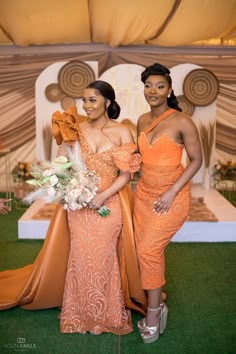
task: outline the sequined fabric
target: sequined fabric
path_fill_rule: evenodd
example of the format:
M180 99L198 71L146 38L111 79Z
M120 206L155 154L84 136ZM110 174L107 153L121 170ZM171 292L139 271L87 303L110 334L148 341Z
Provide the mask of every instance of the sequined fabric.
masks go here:
M121 288L121 283L117 253L117 243L122 227L122 219L119 195L115 194L106 201L106 206L111 209L110 215L104 218L98 215L97 211L88 208L84 208L79 211L68 211L68 222L70 231L71 241L62 310L60 316L60 330L65 333L82 332L89 331L96 334L104 332L111 332L117 334L125 334L132 331L130 311L125 309L123 294ZM94 153L84 137L80 130L77 131L83 157L88 169L93 169L101 179L99 190L105 189L113 182L117 175L118 167L127 171L134 168L134 161L140 161L140 157L132 155L137 147L133 144L126 144L120 147L114 147L102 153ZM140 167L137 163L135 171Z
M182 145L176 143L167 136L163 136L159 138L150 145L145 132L138 137L138 144L143 160L141 171L141 176L135 191L134 200L134 227L135 237L138 259L140 267L142 287L147 290L159 288L165 284L165 280L164 273L165 269L164 250L166 246L170 241L173 236L182 225L186 219L189 209L190 199L189 184L186 184L177 195L168 211L166 215L158 215L153 213L153 207L157 197L167 190L176 181L183 171L181 164L182 150Z

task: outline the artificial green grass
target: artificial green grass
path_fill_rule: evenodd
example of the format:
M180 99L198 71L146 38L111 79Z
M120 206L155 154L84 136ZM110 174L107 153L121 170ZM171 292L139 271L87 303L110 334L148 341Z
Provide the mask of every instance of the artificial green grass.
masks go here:
M236 323L236 308L235 301L236 297L235 278L235 257L236 243L170 243L166 249L166 281L167 303L169 310L167 329L157 342L150 344L142 344L136 325L137 321L141 318L140 314L132 312L132 319L134 327L134 332L120 337L109 333L105 333L98 336L60 333L58 315L60 310L56 308L44 310L30 311L18 307L0 312L0 353L13 353L19 350L18 338L25 338L25 342L28 346L27 352L57 354L69 353L76 354L145 354L153 353L166 354L230 354L236 353L236 341L235 337ZM43 242L42 240L17 240L17 221L24 210L14 210L8 215L0 217L1 240L0 245L0 270L13 269L33 262Z
M227 190L218 190L219 194L220 192L222 196L229 201L232 205L236 207L236 190L231 190L233 191Z
M33 262L37 255L42 245L43 240L28 240L18 239L18 226L17 221L24 213L26 209L16 209L13 203L12 211L6 215L0 215L0 270L9 269L14 269L25 265Z

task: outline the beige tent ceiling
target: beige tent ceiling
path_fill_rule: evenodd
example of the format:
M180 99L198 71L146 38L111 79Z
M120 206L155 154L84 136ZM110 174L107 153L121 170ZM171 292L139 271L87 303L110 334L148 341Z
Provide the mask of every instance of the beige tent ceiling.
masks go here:
M22 46L56 44L89 43L103 43L113 47L142 44L165 46L192 45L213 45L236 46L236 0L0 0L0 45L13 45Z

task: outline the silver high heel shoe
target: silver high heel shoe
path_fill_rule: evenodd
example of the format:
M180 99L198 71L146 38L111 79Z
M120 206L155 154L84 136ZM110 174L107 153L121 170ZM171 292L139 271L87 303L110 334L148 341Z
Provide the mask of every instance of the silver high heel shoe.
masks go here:
M168 308L165 303L161 303L163 304L160 304L161 309L160 326L160 334L163 334L166 328L168 315ZM138 321L137 326L140 332L143 332L145 330L146 324L146 319L145 316L142 320Z
M162 309L161 317L160 326L160 334L163 334L166 328L168 315L168 308L165 303L163 303L160 305Z
M144 316L144 318L139 321L138 320L137 326L139 331L141 332L145 329L146 323L146 319Z
M160 311L160 318L156 326L149 326L145 325L144 330L139 332L144 343L151 343L159 339L160 330L160 326L162 310L161 306L159 307L154 309L150 308L148 308L148 311ZM146 319L145 322L146 324Z

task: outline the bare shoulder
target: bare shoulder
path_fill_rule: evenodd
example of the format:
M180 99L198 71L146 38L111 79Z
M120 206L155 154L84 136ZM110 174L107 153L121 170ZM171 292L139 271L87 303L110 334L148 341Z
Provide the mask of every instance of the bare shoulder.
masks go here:
M138 124L141 125L144 123L149 115L149 112L145 112L147 113L143 113L143 114L139 116L138 120Z
M119 122L112 120L111 120L109 124L109 126L113 129L117 131L124 132L124 133L130 130L128 126Z
M196 126L191 117L191 116L188 115L182 112L178 111L176 111L173 118L176 122L181 130L189 130L196 129Z
M146 112L139 116L137 123L137 128L139 133L143 131L147 126L150 119L150 112Z
M186 121L191 120L191 116L188 115L184 113L179 111L175 111L173 115L174 118L177 119L179 120L177 121Z
M131 131L129 127L121 123L116 121L112 121L111 124L111 126L114 130L120 137L123 144L125 144L123 143L133 142L133 137Z

